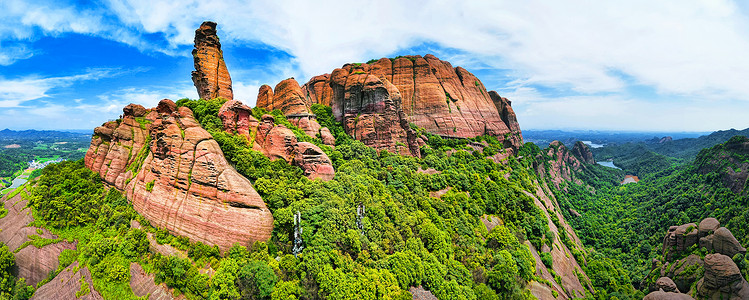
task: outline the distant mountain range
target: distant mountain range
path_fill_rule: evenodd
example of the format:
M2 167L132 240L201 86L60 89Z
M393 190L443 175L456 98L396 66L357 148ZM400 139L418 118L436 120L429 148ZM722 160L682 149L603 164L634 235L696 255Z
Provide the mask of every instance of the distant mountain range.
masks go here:
M89 136L92 132L92 130L62 130L58 131L54 130L25 130L19 131L11 130L6 128L6 129L0 131L0 139L30 139L53 138L75 138Z

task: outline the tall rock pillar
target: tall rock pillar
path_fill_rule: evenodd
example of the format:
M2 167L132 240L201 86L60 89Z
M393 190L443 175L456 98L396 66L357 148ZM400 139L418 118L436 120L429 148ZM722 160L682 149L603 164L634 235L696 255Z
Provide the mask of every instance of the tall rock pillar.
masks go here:
M212 99L217 97L221 97L229 100L233 100L232 81L224 61L220 42L216 32L216 22L206 21L196 30L194 39L195 47L192 53L194 60L195 71L192 72L192 79L201 99Z

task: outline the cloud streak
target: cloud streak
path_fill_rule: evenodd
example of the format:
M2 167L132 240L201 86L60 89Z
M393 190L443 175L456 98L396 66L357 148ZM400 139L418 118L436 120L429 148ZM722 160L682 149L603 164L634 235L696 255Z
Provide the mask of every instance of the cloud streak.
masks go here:
M50 1L9 0L0 3L0 8L6 12L0 19L0 43L14 42L69 33L89 34L131 45L145 52L155 51L173 55L188 55L195 29L202 20L217 20L223 45L266 45L288 53L294 66L280 72L269 72L269 77L300 75L306 77L327 72L342 64L397 54L424 45L435 45L435 52L448 53L456 66L462 62L508 74L511 79L488 76L484 83L510 97L520 106L519 115L528 118L530 127L563 125L571 122L550 123L535 119L534 114L549 113L561 107L572 107L589 112L602 107L619 107L631 117L637 114L651 116L645 109L672 111L695 117L695 112L679 108L678 98L685 104L703 108L711 117L723 112L742 117L748 116L735 110L749 103L749 59L744 58L749 51L749 19L745 8L730 0L660 1L631 0L626 2L573 0L563 1L404 1L388 0L366 1L328 1L327 5L303 0L208 1L138 0L106 0L101 6L85 7ZM0 107L15 107L29 99L45 97L50 83L30 79L18 82L42 87L39 92L0 87ZM0 48L0 65L8 65L34 54L21 42L17 48ZM239 71L235 77L236 89L251 104L254 100L257 79L243 77ZM653 90L652 99L640 99L631 91L643 87ZM557 94L526 94L538 86L554 90ZM624 117L610 116L620 126L627 126ZM690 126L687 122L671 120L675 124ZM737 118L728 117L734 124L741 122ZM240 70L241 66L230 66L230 70ZM663 127L666 121L651 125Z

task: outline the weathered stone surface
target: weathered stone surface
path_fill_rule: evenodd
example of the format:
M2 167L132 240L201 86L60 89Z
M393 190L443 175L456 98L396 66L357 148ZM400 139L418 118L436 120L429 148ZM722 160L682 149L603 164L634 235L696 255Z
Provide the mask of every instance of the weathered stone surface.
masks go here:
M263 84L259 89L258 95L257 98L256 107L266 108L266 109L273 105L272 100L273 102L273 89L268 85Z
M62 271L51 281L36 290L31 299L37 299L41 300L48 299L71 300L101 300L105 299L94 288L91 274L87 267L78 268L78 262L75 262ZM81 278L89 285L90 293L77 298L75 294L81 290Z
M259 123L252 115L252 112L250 108L239 101L235 100L230 100L223 104L219 111L219 116L226 132L239 134L250 140L252 140Z
M592 153L590 149L587 145L580 141L577 141L571 150L572 154L579 158L582 162L589 164L595 164L595 161Z
M126 192L135 209L155 226L167 229L172 233L211 245L218 245L223 252L235 243L248 245L254 241L267 240L270 236L273 224L272 215L249 181L238 173L229 165L215 140L194 119L190 110L185 107L177 108L171 100L165 99L145 118L151 123L142 125L145 129L127 114L114 132L134 132L134 138L116 134L109 136L98 134L94 136L85 160L88 168L100 174L105 181ZM150 142L144 145L145 137L150 137Z
M699 224L699 235L700 237L704 237L715 232L720 226L720 222L717 219L713 218L704 218Z
M647 295L642 299L645 300L695 300L690 295L672 292L659 291L655 291Z
M336 139L335 138L327 127L324 127L320 129L320 137L323 143L324 144L330 146L334 146L335 144Z
M699 235L697 225L693 223L687 223L689 224L684 224L678 227L674 232L676 239L676 251L684 251L693 245L697 243L699 239Z
M300 113L302 114L290 115L286 116L288 120L292 124L305 132L308 136L312 137L316 137L321 132L321 128L320 124L316 121L316 117L314 114L306 113Z
M232 82L227 68L224 61L220 43L216 31L216 23L208 21L202 24L195 32L194 47L192 53L194 60L195 71L192 72L192 79L201 99L212 99L217 97L221 97L229 100L233 100Z
M704 278L697 283L697 291L700 296L707 299L749 299L749 285L742 276L739 269L730 257L718 253L714 254L708 254L705 258L705 273Z
M745 254L746 250L738 241L728 229L724 227L720 227L722 228L717 229L713 235L712 244L712 248L716 253L720 253L725 255L732 258L735 254L740 253Z
M547 156L551 158L548 162L548 164L539 163L543 155L539 154L534 162L534 168L539 176L542 178L550 177L547 179L552 182L556 188L560 189L560 184L565 181L569 182L573 182L577 184L582 184L582 182L574 176L574 173L585 167L581 161L569 151L564 144L559 141L554 141L549 144L549 148L545 149Z
M132 262L130 265L130 282L129 284L135 296L140 297L148 296L148 300L162 300L183 299L187 299L183 294L176 298L172 296L173 294L168 287L166 287L163 283L159 285L155 284L154 279L154 275L146 273L138 263Z
M258 106L270 111L277 109L281 110L285 115L308 114L310 113L310 105L306 100L301 88L297 81L292 77L282 81L275 86L272 97L265 107L258 104Z
M256 148L260 150L267 157L273 160L278 159L282 159L303 169L305 175L312 179L318 178L327 181L332 179L335 173L330 159L320 148L313 144L306 142L299 142L293 132L289 129L282 125L274 125L274 116L268 115L263 115L261 124L258 126L255 141Z
M312 143L304 142L299 142L294 147L294 156L293 165L296 165L300 167L304 170L304 174L312 179L319 178L326 181L332 180L335 175L332 165L332 163L326 154L318 147Z
M259 147L265 156L273 160L280 158L288 162L292 161L293 148L298 142L296 137L291 130L282 125L274 125L274 117L270 115L263 115L260 125L258 127L255 142Z
M26 208L27 200L22 197L20 193L9 199L3 198L3 205L8 211L7 215L0 219L0 241L7 245L10 251L14 251L26 242L31 240L28 236L38 235L42 238L49 239L54 239L58 237L52 234L48 230L35 227L27 226L35 220L30 212L31 208ZM50 272L56 270L59 264L58 257L61 252L65 249L75 249L77 245L64 241L48 245L40 249L32 245L28 245L24 248L14 254L18 277L26 279L27 284L35 285L46 278ZM42 235L37 234L37 230L42 230Z
M675 261L676 268L671 269L667 275L672 279L680 291L685 292L689 291L694 283L699 279L699 274L695 271L704 265L703 261L699 255L691 254L690 255L676 262Z
M145 116L148 111L142 106L137 104L133 104L131 103L124 108L123 111L125 115L131 115L135 117L141 117Z
M274 90L275 96L270 100L262 90L257 102L258 106L270 110L279 108L287 115L299 114L303 105L297 101L301 98L307 106L316 103L332 106L336 119L343 122L348 133L372 147L397 153L417 155L418 137L408 138L410 122L432 133L448 137L468 138L483 135L493 135L514 151L522 144L522 135L510 101L494 92L488 92L480 81L472 74L461 67L453 68L448 62L442 61L431 55L401 57L393 60L384 58L370 64L347 64L331 73L314 77L301 88L301 96L279 99L279 87ZM291 94L296 95L296 88L290 88Z
M660 277L656 282L656 289L658 290L662 290L666 292L673 292L678 293L680 292L676 285L672 279L668 277Z

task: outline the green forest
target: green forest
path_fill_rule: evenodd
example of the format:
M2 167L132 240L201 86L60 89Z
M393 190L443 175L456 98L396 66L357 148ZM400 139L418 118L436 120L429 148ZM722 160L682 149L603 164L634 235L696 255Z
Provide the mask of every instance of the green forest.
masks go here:
M32 225L48 229L60 238L55 240L34 239L33 247L64 241L77 241L77 250L65 250L59 255L60 267L47 277L50 281L62 270L73 263L90 268L94 287L107 299L137 299L129 287L129 266L132 261L187 299L412 299L409 287L422 287L441 299L534 299L527 285L533 281L551 285L536 275L534 259L526 241L538 249L558 238L570 247L596 292L585 294L588 299L641 299L647 291L636 290L650 271L650 260L659 254L663 235L668 227L715 216L744 243L749 242L749 208L745 191L734 192L724 185L725 169L736 165L718 165L714 157L729 155L734 163L749 163L748 157L733 150L732 146L747 140L739 137L699 153L694 162L684 163L669 157L633 158L631 169L643 175L639 184L618 185L625 172L597 165L585 165L574 175L582 184L564 181L558 189L549 184L562 207L561 211L584 243L585 250L574 246L563 229L558 237L551 232L545 215L524 192L534 193L549 177L537 174L536 167L556 158L529 142L501 165L487 158L504 149L494 136L447 140L414 128L429 139L419 159L375 150L348 136L332 115L331 107L313 105L319 124L328 127L336 138L335 148L323 144L319 138L307 136L287 120L280 111L252 110L256 118L272 113L276 122L290 128L300 140L316 144L328 154L337 173L331 182L307 179L299 168L280 160L272 161L251 147L244 137L225 132L217 115L224 100L180 100L176 104L192 109L197 120L214 137L226 157L251 182L274 215L272 239L245 247L237 244L223 254L214 246L195 243L149 225L118 190L105 188L98 175L86 169L81 160L63 162L45 167L40 177L14 192L26 198L36 220ZM13 252L4 246L0 250L0 267L3 273L0 293L6 298L28 299L35 289L12 276ZM148 250L149 233L161 244L168 244L187 253L187 257L165 256ZM294 256L294 215L300 212L303 250ZM496 216L502 223L489 232L480 218ZM485 142L488 146L479 152L468 146L468 142ZM547 253L541 252L540 258L547 267L553 263ZM446 191L440 198L431 197L429 192ZM137 220L143 228L132 228L131 220ZM216 271L210 276L203 271L209 268ZM431 168L434 174L419 172ZM556 214L551 220L558 225Z

